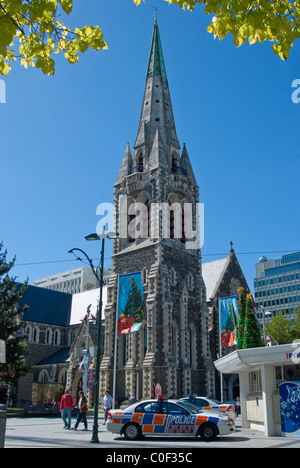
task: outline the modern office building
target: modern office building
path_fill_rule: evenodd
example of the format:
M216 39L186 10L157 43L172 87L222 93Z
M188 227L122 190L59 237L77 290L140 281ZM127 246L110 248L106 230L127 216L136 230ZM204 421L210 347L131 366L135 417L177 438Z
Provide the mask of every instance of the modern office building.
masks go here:
M257 306L264 309L264 313L270 313L274 315L279 311L292 317L295 311L300 306L300 251L284 255L280 258L274 259L267 259L265 256L261 257L256 265L256 277L254 281L255 299Z
M41 287L52 290L71 294L75 294L97 288L99 288L99 283L96 279L91 268L85 267L79 267L81 268L74 269L54 275L39 279L34 282L34 286ZM104 270L104 275L103 280L105 285L109 284L108 283L110 274L110 270Z

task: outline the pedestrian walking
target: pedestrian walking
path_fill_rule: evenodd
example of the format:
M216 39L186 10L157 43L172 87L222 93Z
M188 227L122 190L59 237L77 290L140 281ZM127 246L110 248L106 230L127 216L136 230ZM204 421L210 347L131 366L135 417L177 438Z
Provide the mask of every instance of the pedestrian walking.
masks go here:
M66 429L70 430L71 426L71 414L72 410L74 407L74 401L71 393L71 389L67 389L64 395L62 396L60 406L61 416L63 420L64 424L64 429Z
M103 400L104 406L104 424L103 422L104 426L107 420L108 412L112 407L113 400L111 395L110 394L108 390L105 393L104 402Z
M87 410L88 410L87 399L85 396L83 391L80 391L79 394L80 397L77 409L77 418L76 422L74 426L74 430L77 430L79 424L81 420L83 420L84 426L84 430L87 431L88 429L86 414Z
M238 417L240 413L240 399L241 398L237 397L236 404L236 416Z

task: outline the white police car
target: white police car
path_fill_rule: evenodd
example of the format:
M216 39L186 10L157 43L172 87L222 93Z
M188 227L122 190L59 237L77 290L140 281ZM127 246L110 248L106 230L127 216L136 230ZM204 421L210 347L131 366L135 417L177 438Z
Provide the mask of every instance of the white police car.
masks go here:
M131 440L136 440L145 435L158 436L185 436L189 437L194 436L200 436L202 440L209 441L213 440L219 435L227 435L235 431L235 425L233 420L225 415L208 411L202 411L187 402L175 400L167 400L160 398L157 400L148 400L136 403L122 410L118 409L109 411L106 426L107 430L113 433L124 434L125 438Z
M199 411L202 410L216 412L221 413L226 415L230 418L235 420L235 416L236 418L234 405L226 403L222 403L217 400L204 397L198 396L191 394L186 397L179 400L185 402L191 403L193 406L197 407Z

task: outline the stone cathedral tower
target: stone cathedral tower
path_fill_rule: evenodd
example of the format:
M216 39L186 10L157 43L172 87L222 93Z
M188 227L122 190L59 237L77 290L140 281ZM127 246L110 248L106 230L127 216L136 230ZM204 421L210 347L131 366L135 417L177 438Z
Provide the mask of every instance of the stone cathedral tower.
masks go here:
M128 398L131 392L137 393L140 398L151 398L155 384L159 383L164 394L170 397L182 397L191 392L206 394L209 390L211 368L209 356L208 313L205 287L202 276L200 251L197 226L198 221L197 210L199 199L199 191L185 144L181 153L176 131L166 71L157 21L155 20L141 113L133 153L128 143L114 187L115 228L121 237L113 242L112 273L108 287L107 304L105 310L105 335L104 354L101 365L101 391L112 390L114 361L114 345L118 274L142 272L145 302L145 319L140 330L117 338L116 397L121 401Z

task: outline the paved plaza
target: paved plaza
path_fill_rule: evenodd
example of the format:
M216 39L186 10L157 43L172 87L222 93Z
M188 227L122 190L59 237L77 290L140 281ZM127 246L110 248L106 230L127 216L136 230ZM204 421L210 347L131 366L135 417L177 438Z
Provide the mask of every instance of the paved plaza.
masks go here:
M62 422L60 418L8 418L7 423L5 443L5 448L9 449L14 448L100 448L110 449L112 453L119 453L115 449L126 449L127 452L133 449L133 453L142 453L145 457L149 456L150 451L144 449L154 449L155 453L168 450L171 452L189 449L193 454L198 448L300 448L300 439L276 437L267 437L261 432L249 429L242 429L240 426L240 417L236 421L237 429L235 433L228 436L218 437L216 441L210 442L203 442L199 439L174 438L160 437L146 437L139 441L133 442L125 440L125 438L118 435L107 432L106 428L103 424L103 419L101 415L99 418L99 444L93 444L90 442L92 434L93 418L88 416L88 425L89 429L87 432L83 431L84 426L80 425L77 431L69 430L64 430ZM143 451L134 451L135 448L143 449ZM71 423L75 424L75 418Z

